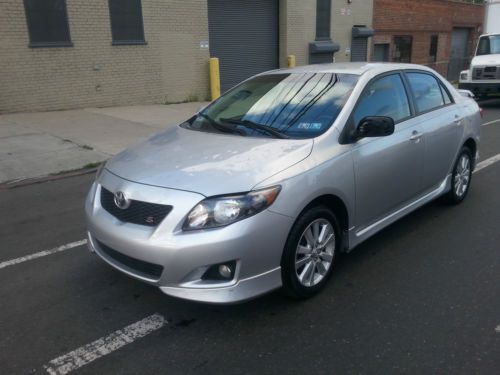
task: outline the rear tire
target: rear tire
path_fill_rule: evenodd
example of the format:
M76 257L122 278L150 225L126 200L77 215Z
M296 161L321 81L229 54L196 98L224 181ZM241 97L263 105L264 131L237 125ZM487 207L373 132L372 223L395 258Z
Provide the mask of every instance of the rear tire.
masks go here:
M288 237L282 257L281 266L283 289L291 298L302 299L311 297L322 289L331 275L336 254L340 248L342 234L335 214L325 206L317 206L309 209L301 215L292 228Z
M451 189L444 197L444 199L447 203L455 205L461 203L467 196L470 186L472 178L472 164L473 166L472 152L468 147L464 146L459 153L452 172Z

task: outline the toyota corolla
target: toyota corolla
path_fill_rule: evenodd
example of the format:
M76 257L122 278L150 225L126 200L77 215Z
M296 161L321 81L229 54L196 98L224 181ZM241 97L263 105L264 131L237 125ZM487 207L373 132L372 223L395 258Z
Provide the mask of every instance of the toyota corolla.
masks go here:
M216 303L231 303L246 300L279 288L296 298L313 296L325 285L333 271L335 257L341 252L348 252L375 233L417 208L438 197L454 204L462 202L467 196L478 154L480 121L479 108L473 100L463 97L435 71L420 65L351 63L318 65L271 71L250 78L226 93L182 124L161 132L113 157L100 169L87 197L85 208L90 249L110 265L132 277L157 286L166 294L192 300Z

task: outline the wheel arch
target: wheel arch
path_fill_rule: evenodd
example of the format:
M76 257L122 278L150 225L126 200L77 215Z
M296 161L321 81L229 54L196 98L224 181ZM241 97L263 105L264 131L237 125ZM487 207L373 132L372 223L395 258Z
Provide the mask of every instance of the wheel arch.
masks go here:
M470 137L465 141L463 145L464 147L468 147L471 151L472 155L472 158L473 168L475 168L476 158L477 146L476 141L472 138Z
M311 208L315 206L323 205L327 207L334 212L337 217L339 221L340 226L343 233L342 238L343 242L342 247L343 250L347 250L348 246L349 215L349 213L346 205L342 199L336 195L332 194L325 194L315 198L306 205L301 212L298 217L302 216L302 213Z

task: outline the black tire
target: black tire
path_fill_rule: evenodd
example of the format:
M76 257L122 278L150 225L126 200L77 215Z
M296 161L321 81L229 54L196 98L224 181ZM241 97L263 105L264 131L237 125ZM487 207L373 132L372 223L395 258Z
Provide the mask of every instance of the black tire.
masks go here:
M464 201L469 191L472 180L472 174L473 158L471 150L468 147L464 146L460 151L455 162L452 173L451 183L451 187L450 191L443 196L444 201L449 204L455 205L459 204ZM461 164L464 157L468 160L468 170L467 174L468 178L466 183L465 190L457 188L457 180L461 177L457 177L458 174L465 175L461 172L462 166ZM462 183L464 180L462 177Z
M308 298L314 295L322 289L332 274L333 266L336 254L339 252L342 241L342 232L335 214L325 206L316 206L306 210L296 221L289 234L284 250L281 261L281 269L283 289L286 294L291 297L297 299L303 299ZM312 277L314 280L314 272L318 266L318 278L323 277L314 285L305 286L299 279L298 273L301 268L296 270L297 257L302 257L298 249L300 241L307 241L305 231L316 222L320 225L320 230L322 230L324 224L329 229L326 222L330 223L334 236L323 248L325 251L320 250L321 246L318 243L318 253L309 255L310 259L315 256L314 265L309 267L313 269L313 273ZM320 262L323 269L323 261L328 262L323 256L331 257L330 265L323 276L319 275L319 271ZM330 252L333 245L332 255L326 251L326 247ZM304 265L303 272L307 265ZM314 233L313 228L310 233Z

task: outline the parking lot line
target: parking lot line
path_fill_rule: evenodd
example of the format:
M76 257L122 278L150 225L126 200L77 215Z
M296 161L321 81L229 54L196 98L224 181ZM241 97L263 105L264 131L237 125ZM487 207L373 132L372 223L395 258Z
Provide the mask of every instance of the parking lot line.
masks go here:
M485 126L500 122L500 119L495 119L497 120L490 121L483 124L481 125L484 126Z
M498 154L493 156L478 163L473 173L475 173L499 161L500 161L500 154Z
M0 269L4 268L31 260L46 256L84 245L87 243L87 238L82 240L73 242L51 249L42 251L22 257L6 261L0 263ZM500 161L500 153L478 163L473 173L475 173L499 161Z
M153 332L163 327L165 323L164 317L159 314L154 314L119 330L118 330L105 337L103 337L57 358L50 361L45 367L48 373L52 375L61 375L66 374L83 366L97 359L113 352L128 344Z
M73 242L51 249L42 251L25 256L10 260L6 261L0 263L0 269L6 268L6 267L21 263L49 255L60 252L77 247L87 244L87 238L82 240Z

